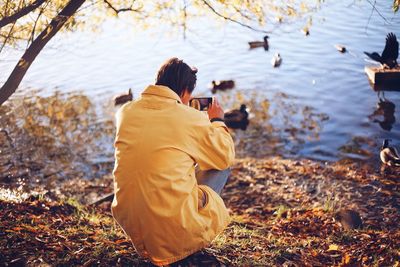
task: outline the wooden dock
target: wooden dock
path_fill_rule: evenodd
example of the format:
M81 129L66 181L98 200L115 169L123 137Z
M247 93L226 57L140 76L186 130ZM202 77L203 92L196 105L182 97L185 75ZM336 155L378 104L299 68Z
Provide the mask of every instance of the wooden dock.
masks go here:
M376 67L366 66L365 69L366 74L367 74L369 79L372 84L371 85L375 91L400 91L400 67L398 67L394 69L384 69L380 67Z

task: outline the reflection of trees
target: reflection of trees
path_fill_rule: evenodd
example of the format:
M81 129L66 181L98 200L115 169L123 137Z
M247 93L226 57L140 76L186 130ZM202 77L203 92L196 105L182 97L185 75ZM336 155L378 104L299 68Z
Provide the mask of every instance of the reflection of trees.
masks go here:
M375 142L372 138L360 136L354 136L346 143L339 147L339 156L342 158L363 159L369 158L374 155L371 151L376 147L376 143Z
M63 94L57 93L49 97L33 96L25 97L0 107L0 166L0 182L23 180L27 178L31 181L47 178L51 181L55 178L83 176L89 178L106 172L111 173L112 162L114 122L110 119L100 119L91 102L87 96L76 94Z
M262 157L270 155L283 154L295 154L301 149L303 144L308 140L318 140L323 121L330 119L326 114L316 112L313 107L296 104L294 98L283 93L277 93L270 100L254 92L250 97L246 97L238 92L235 96L222 95L226 104L236 107L243 103L247 103L251 110L250 125L246 131L234 131L234 137L236 144L237 157L244 157L248 156L255 157Z

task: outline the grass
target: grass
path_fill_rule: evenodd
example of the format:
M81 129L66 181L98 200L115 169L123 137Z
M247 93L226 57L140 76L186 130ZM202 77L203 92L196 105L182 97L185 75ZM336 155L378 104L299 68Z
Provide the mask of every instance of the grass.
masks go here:
M231 266L285 266L289 265L332 266L399 266L400 258L400 231L398 225L400 214L395 211L398 195L389 193L399 189L397 180L386 181L377 179L374 175L358 172L356 168L343 171L333 166L322 166L308 161L296 162L281 159L272 161L252 160L247 159L237 163L232 171L232 177L223 194L226 205L231 210L232 222L208 247L173 266L218 266L223 264ZM58 199L50 199L45 195L31 197L8 191L4 193L0 192L0 262L32 266L40 265L71 266L81 265L90 266L152 266L149 262L139 257L130 242L111 216L109 203L93 209L87 207L74 198ZM333 220L334 212L340 207L358 209L361 213L366 226L360 230L345 231ZM321 189L321 194L308 193L309 183L318 184ZM377 182L382 189L378 192L372 192L364 185L370 182L376 186ZM255 177L252 185L246 182L249 177ZM325 192L336 192L329 195ZM340 184L340 189L335 188Z

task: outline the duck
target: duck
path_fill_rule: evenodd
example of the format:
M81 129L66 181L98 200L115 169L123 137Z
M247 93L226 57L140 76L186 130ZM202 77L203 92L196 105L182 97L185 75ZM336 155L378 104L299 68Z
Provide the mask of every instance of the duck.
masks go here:
M274 57L271 59L271 63L274 68L277 67L279 67L281 65L282 61L282 59L279 53L275 53Z
M235 87L235 82L232 80L225 80L217 81L213 80L211 83L211 85L212 93L214 94L219 90L223 91L231 89Z
M252 49L260 47L264 47L265 51L268 51L269 47L268 38L270 37L267 35L262 39L265 41L256 41L248 42L250 49Z
M389 146L389 139L384 139L381 149L380 154L380 158L383 164L390 166L400 166L400 157L395 147Z
M235 109L225 112L224 117L225 124L226 124L228 128L246 130L249 123L249 118L248 120L249 115L246 104L241 104L240 109Z
M335 213L334 217L336 221L338 221L342 227L346 230L357 229L359 229L363 227L363 223L360 214L356 211L348 209L344 209Z
M371 59L380 63L383 69L392 69L398 67L397 58L398 60L399 48L399 44L398 42L395 34L391 32L391 33L387 34L386 38L386 42L382 55L378 55L380 54L376 52L371 53L365 52L364 53Z
M125 104L125 103L133 100L133 96L131 88L130 87L127 94L118 95L120 96L115 97L114 102L114 106L117 106Z
M339 52L343 53L347 52L347 50L345 46L338 44L336 44L335 47Z
M310 34L309 27L307 27L309 26L305 27L301 30L302 32L305 36L309 36Z

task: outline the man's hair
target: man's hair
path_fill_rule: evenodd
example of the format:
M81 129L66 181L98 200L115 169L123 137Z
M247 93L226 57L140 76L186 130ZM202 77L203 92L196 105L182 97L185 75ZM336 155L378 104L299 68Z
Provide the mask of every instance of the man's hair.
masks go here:
M197 78L196 79L197 68L192 68L181 60L177 58L171 58L166 61L160 68L157 75L156 81L156 85L161 85L166 86L173 90L179 96L181 96L186 88L189 93L192 93L195 87Z

